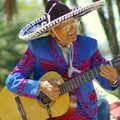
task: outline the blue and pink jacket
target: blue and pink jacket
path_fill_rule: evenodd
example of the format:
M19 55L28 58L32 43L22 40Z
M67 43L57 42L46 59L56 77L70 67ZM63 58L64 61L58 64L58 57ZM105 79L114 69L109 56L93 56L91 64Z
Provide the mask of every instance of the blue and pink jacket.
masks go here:
M40 78L47 72L52 71L56 71L64 77L68 78L69 79L67 75L69 64L67 64L65 60L61 49L57 42L51 37L50 36L46 36L46 37L39 38L34 40L32 40L28 43L28 47L20 61L9 75L7 78L6 82L7 88L11 91L24 96L35 98L38 96L38 91L40 87ZM94 39L86 36L82 36L78 35L77 40L73 43L74 53L73 66L78 69L82 71L82 73L94 68L105 62L105 60L101 55L98 49L97 41ZM74 118L85 117L90 119L91 120L97 120L97 99L94 87L92 81L91 81L82 85L74 94L75 97L76 95L77 101L77 106L76 111L75 111L67 117ZM108 80L99 75L95 77L102 87L109 90L115 89L111 87ZM74 73L72 77L78 76L77 75L77 73ZM33 78L29 77L32 75Z

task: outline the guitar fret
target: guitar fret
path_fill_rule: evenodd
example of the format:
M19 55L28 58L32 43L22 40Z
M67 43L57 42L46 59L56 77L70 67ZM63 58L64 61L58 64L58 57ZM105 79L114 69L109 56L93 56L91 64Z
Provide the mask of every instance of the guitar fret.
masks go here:
M90 74L92 79L94 79L95 76L94 75L93 70L90 70Z
M68 84L68 80L65 84L65 87L67 92L70 91L71 91L70 85Z
M60 91L61 96L64 92L63 85L62 85L58 87L60 88Z
M75 80L76 88L79 86L80 82L81 81L77 78L79 77L75 77Z
M93 73L95 78L96 76L97 74L98 76L98 73L96 69L93 69Z
M100 70L100 66L98 66L98 67L87 72L81 75L81 74L76 77L73 79L64 83L65 84L61 84L60 87L61 94L66 93L64 92L68 92L74 89L75 88L77 88L81 85L88 81L91 81L99 74ZM116 60L109 62L103 64L103 65L110 64L111 66L111 63L114 67L118 67L116 66L117 64L120 60L116 61L118 60L114 61Z
M78 86L76 77L75 80L73 82L74 88L77 88Z
M61 84L59 87L60 91L60 95L64 94L63 93L63 89Z
M74 88L72 82L72 81L71 79L68 83L68 85L71 91L73 88Z
M86 80L84 74L81 75L81 79L82 85L85 81L86 83Z
M88 72L86 72L86 77L87 75L88 80L90 80L90 77Z
M90 70L88 73L91 80L94 78L92 73L91 72Z
M77 86L84 84L82 83L87 82L94 78L97 74L98 76L98 71L97 70L99 69L94 69L90 71L85 73L80 76L77 77L72 80L68 81L64 84L62 92L63 90L64 94L66 92L72 91L73 89L79 87Z
M85 80L83 81L88 82L88 78L86 73L84 73L84 76Z
M79 81L82 86L83 82L81 76L78 76Z
M64 94L66 91L65 84L62 84L63 92Z
M71 83L72 89L76 88L75 87L75 80L74 79L70 81Z
M77 77L78 85L81 85L81 80L80 79L82 78Z

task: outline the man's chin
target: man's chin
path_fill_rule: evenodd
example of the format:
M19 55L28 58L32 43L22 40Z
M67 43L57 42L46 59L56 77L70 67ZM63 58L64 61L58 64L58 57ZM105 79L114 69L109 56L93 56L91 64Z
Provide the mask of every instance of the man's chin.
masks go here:
M76 39L77 41L77 36L71 36L70 39L73 43Z
M77 39L77 35L75 34L68 37L70 38L68 39L75 40Z

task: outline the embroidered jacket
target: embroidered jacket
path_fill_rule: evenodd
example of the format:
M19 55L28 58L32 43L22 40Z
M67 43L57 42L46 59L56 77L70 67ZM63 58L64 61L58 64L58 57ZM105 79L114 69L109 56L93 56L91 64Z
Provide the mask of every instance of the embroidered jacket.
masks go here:
M56 71L64 77L68 78L67 74L69 66L66 62L62 53L62 51L60 47L55 40L53 40L50 36L46 36L38 39L33 40L29 42L28 48L24 54L24 55L20 61L9 75L6 81L7 88L11 91L17 93L17 94L26 96L36 98L40 84L39 79L40 79L42 75L49 71ZM101 55L98 49L97 41L94 39L86 36L82 36L78 35L77 40L73 43L74 55L73 63L72 63L74 67L82 71L82 73L81 74L87 71L96 67L105 62L105 60ZM77 90L73 93L77 98L77 112L75 111L69 116L67 117L74 118L78 118L81 116L86 116L86 117L91 119L92 120L97 120L97 99L96 95L92 81L91 81L84 84ZM110 90L114 90L113 89L109 83L109 81L99 75L95 77L103 88ZM72 76L73 77L77 76L77 73L73 73ZM33 79L30 79L30 76L33 72Z

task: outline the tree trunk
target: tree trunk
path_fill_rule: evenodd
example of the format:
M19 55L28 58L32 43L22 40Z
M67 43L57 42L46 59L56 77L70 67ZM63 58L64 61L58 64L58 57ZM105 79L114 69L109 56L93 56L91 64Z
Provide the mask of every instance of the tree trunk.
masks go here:
M115 25L115 20L113 14L112 1L110 0L106 0L108 13L108 18L105 17L104 12L102 9L99 9L98 12L100 19L104 29L106 35L108 40L109 45L112 55L114 58L118 55L119 51L119 48L118 43L116 30ZM93 0L94 2L99 0Z
M120 17L120 0L116 0L118 8L119 15Z
M5 10L5 14L7 15L7 20L8 22L11 21L14 14L15 12L16 14L16 7L17 9L16 4L16 0L5 0L4 6Z
M79 16L78 20L80 25L79 26L79 32L81 35L85 35L85 29L84 24ZM71 3L76 7L78 7L77 0L70 0Z
M109 18L108 19L108 23L109 35L111 39L108 39L109 43L110 43L112 52L114 57L116 57L119 53L120 52L118 44L117 34L115 24L115 19L114 18L112 4L112 0L106 0L108 11Z
M45 7L46 5L48 0L43 0L43 3Z

